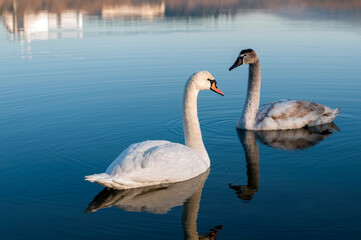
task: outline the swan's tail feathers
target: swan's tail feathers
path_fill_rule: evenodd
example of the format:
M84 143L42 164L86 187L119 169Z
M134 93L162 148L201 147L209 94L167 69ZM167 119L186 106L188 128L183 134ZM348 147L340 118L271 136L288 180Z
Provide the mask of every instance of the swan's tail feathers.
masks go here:
M92 182L97 182L101 180L103 180L110 177L109 176L109 175L105 173L100 173L102 174L95 174L87 176L85 176L85 180Z
M310 127L318 125L327 124L333 122L333 121L339 113L341 108L342 107L340 107L336 109L332 109L328 107L325 109L327 109L320 117L320 118L307 124L309 128Z
M342 108L343 107L338 107L340 108L335 109L335 116L337 116Z
M340 108L335 109L333 114L331 122L332 121L333 121L339 113L342 108L343 107L338 107Z
M95 182L107 188L118 189L128 189L132 188L139 187L139 183L131 181L131 180L122 179L118 177L119 178L114 178L114 177L105 173L100 173L102 174L95 174L87 176L85 176L85 180L92 182Z
M87 176L85 176L85 180L92 182L95 182L105 187L109 188L113 188L114 186L114 182L112 177L105 173L100 173L102 174L95 174Z

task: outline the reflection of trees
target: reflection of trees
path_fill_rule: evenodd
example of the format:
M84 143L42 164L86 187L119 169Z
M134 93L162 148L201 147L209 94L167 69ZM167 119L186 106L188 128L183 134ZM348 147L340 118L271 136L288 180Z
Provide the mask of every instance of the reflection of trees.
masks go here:
M223 1L215 0L166 0L166 16L203 16L218 15L222 13L236 13L236 9L246 7L241 4L239 0L221 0Z
M343 9L344 10L361 9L361 1L357 0L341 0L343 1L335 0L316 0L318 1L310 0L254 0L250 1L244 0L240 0L240 2L243 2L249 6L265 9L269 9L286 8L290 9L293 8L300 8L304 9L309 8L317 8L326 10L326 9L331 11L334 10L339 10Z
M310 9L331 12L329 13L342 11L346 14L360 15L361 5L361 1L357 0L320 0L316 1L312 0L229 0L143 0L30 0L0 0L0 11L13 11L13 2L16 1L17 7L19 12L29 11L34 12L45 10L55 13L60 13L69 10L81 10L91 14L98 15L102 10L104 6L120 6L124 5L133 6L140 6L145 4L152 5L158 5L164 2L166 9L166 16L212 15L218 13L229 13L238 10L250 10L254 9L271 10L289 10L296 9L300 11Z
M218 16L223 14L230 15L234 15L238 12L265 11L295 19L339 20L358 23L361 17L361 1L355 0L346 0L342 1L332 0L322 0L318 1L306 0L194 0L30 0L0 0L0 13L2 16L2 21L10 33L17 33L10 37L13 40L19 40L29 42L36 39L73 38L82 38L82 33L78 31L83 28L83 16L86 15L100 16L98 20L131 19L152 19L156 17L197 17ZM59 35L55 32L66 29L74 32L63 32Z
M84 11L88 13L88 14L97 15L101 12L104 6L118 6L125 5L140 6L144 4L149 4L151 5L160 4L164 1L160 0L97 0L30 0L0 0L0 11L13 11L13 2L16 2L17 8L18 13L27 12L36 12L44 10L54 13L61 13L65 11L71 10L76 11Z

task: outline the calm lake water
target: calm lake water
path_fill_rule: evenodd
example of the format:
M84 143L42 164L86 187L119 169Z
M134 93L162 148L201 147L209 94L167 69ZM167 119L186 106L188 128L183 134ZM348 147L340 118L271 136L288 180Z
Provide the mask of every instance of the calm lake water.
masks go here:
M183 1L169 0L105 1L1 0L0 5L0 183L1 195L0 234L3 239L194 239L197 235L216 239L359 239L361 232L361 148L361 5L359 1L306 0L292 1L236 1ZM200 93L198 107L204 142L211 159L210 172L190 181L163 188L126 191L103 190L102 186L84 181L84 175L102 172L130 144L146 140L166 140L183 143L183 133L181 117L182 92L186 80L193 72L207 69L217 79L219 88L225 93L224 98L207 90ZM334 108L343 107L330 130L316 129L262 133L236 131L236 123L243 107L247 86L248 68L244 66L228 71L241 49L254 48L260 56L262 67L261 104L287 98L314 101Z

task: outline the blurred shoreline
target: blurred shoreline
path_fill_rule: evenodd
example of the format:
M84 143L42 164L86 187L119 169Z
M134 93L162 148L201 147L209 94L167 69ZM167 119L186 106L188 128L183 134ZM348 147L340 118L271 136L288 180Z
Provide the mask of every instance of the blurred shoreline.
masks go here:
M34 0L30 1L26 0L0 0L0 13L7 12L12 12L15 8L18 13L35 13L46 10L51 13L62 13L69 10L76 11L81 11L91 15L101 15L105 8L111 8L128 7L142 9L142 7L147 6L154 8L159 8L159 6L164 6L164 16L181 16L204 15L210 15L218 13L234 13L239 10L248 10L291 11L297 10L300 11L311 10L326 11L330 13L342 12L347 11L347 14L361 15L361 1L357 0L345 0L341 1L331 0L321 0L317 1L309 0L224 0L172 0Z
M10 40L24 40L28 42L35 39L42 40L60 38L83 38L82 28L85 16L95 17L100 20L111 21L122 19L134 19L147 20L173 18L203 18L223 16L234 16L241 14L256 12L261 12L294 20L323 21L341 21L351 24L359 24L361 20L361 1L357 0L346 0L342 1L332 0L322 0L318 1L306 0L211 0L90 0L0 0L0 13L2 21L8 32L11 33Z

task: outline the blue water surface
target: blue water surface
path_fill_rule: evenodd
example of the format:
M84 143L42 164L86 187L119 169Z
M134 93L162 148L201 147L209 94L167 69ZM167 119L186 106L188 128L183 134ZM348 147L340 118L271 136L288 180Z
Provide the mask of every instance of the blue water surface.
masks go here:
M353 1L320 1L318 5L312 1L177 1L173 0L123 1L32 1L0 0L0 177L1 201L0 234L4 239L181 239L189 233L220 239L358 239L361 233L361 162L360 158L361 104L361 6ZM210 91L201 91L198 101L198 111L204 142L211 160L210 174L194 184L174 186L185 193L186 199L179 197L177 203L167 198L159 205L165 208L151 208L154 200L174 194L172 188L149 190L150 195L131 192L104 191L102 186L84 181L84 175L102 172L130 144L146 140L165 140L184 143L181 111L183 87L189 76L200 69L212 72L225 96L221 97ZM308 130L260 135L236 131L236 123L244 104L247 86L248 67L244 66L228 71L241 50L252 47L259 55L262 67L261 104L281 99L303 99L317 102L333 108L343 107L331 131ZM259 154L248 155L247 146ZM243 141L244 133L253 141ZM192 216L191 220L181 217L185 214Z

